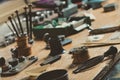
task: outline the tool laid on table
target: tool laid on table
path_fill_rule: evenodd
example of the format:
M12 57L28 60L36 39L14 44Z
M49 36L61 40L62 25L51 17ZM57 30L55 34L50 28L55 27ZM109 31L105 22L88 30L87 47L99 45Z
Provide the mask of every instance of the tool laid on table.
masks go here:
M89 48L100 47L113 45L117 45L120 44L120 42L102 42L104 43L91 42L90 43L88 42L86 43L81 43L83 44L87 47Z
M118 51L116 47L112 46L102 55L98 56L97 56L90 59L79 65L78 68L73 71L74 74L78 73L82 71L92 67L98 64L103 61L105 57L112 56L114 58L117 52Z
M112 59L108 62L110 63L107 63L105 67L103 67L103 69L95 76L93 80L119 80L119 70L120 56L120 52L119 52L115 55L114 59Z
M113 32L119 30L120 30L120 26L116 26L114 27L110 27L102 28L94 29L89 32L89 35L94 35L107 33Z
M43 66L49 64L51 64L59 60L61 57L60 55L55 55L57 56L52 56L48 58L43 62L39 65Z

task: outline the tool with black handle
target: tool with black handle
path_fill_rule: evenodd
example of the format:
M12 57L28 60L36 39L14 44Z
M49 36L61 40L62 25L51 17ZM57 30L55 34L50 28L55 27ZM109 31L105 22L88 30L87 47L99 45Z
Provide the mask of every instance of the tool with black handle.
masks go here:
M18 15L18 10L15 11L19 24L22 35L24 35L24 33L21 21L20 20L19 13Z
M28 5L29 13L29 26L30 32L29 39L29 43L32 44L33 43L32 32L32 5Z
M26 22L27 34L29 37L29 25L28 16L27 7L24 7L25 14L26 20Z
M15 34L13 30L10 26L10 24L9 26L7 22L5 22L6 24L13 34L14 36Z
M16 27L15 29L15 25L14 25L11 17L8 17L9 20L15 32L17 37L20 37L18 33Z
M15 18L14 14L12 14L12 18L16 26L18 33L20 33L19 27Z
M78 67L77 69L73 71L74 74L78 73L84 70L92 67L98 64L104 60L104 58L109 56L110 54L111 56L112 54L113 58L118 51L116 47L112 46L102 55L98 56L97 56L86 61L79 66Z

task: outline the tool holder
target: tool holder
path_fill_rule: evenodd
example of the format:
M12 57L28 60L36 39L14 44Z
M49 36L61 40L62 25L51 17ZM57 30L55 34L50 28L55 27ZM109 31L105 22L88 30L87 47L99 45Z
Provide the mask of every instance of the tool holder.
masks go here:
M21 36L23 37L19 37L16 39L17 47L16 46L17 54L17 58L21 57L22 56L26 56L26 57L30 55L31 53L31 47L29 43L28 45L28 37L26 36Z
M87 47L83 46L83 47L74 48L68 53L72 54L73 61L72 64L80 64L88 60L89 58L88 50Z

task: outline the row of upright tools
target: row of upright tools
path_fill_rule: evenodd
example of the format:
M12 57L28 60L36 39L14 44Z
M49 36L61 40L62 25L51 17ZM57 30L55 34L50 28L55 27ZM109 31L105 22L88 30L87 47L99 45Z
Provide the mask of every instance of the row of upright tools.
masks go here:
M20 19L19 13L16 9L15 14L17 15L12 14L12 15L8 17L8 19L11 24L11 26L6 22L9 28L16 37L15 40L17 44L15 47L11 49L12 54L12 58L11 58L7 60L6 61L4 57L0 57L0 66L2 69L1 75L4 76L8 76L13 75L20 72L27 67L36 61L37 61L38 58L34 56L29 56L33 53L31 53L31 48L34 41L33 34L32 36L33 31L33 27L32 12L32 5L27 5L29 6L24 8L25 12L25 15L26 27L24 28ZM115 45L111 43L112 44L103 44L92 46L85 46L74 48L69 51L69 54L72 54L73 61L71 67L78 66L73 72L75 74L76 74L94 66L98 64L103 61L106 57L110 59L111 59L109 66L105 67L94 79L95 80L103 80L108 72L115 64L119 59L119 55L118 51L116 47L112 46L102 55L97 56L90 59L88 48L95 47L110 45ZM46 49L50 49L51 50L50 53L46 59L39 65L42 66L53 63L61 58L61 54L64 53L63 45L68 44L72 42L72 40L68 39L66 40L64 35L63 34L61 35L59 34L53 35L54 32L50 33L45 33L43 38L46 43ZM81 26L81 28L79 28L79 31L77 30L78 33L85 28L89 28L90 32L89 31L89 35L94 35L106 33L112 32L116 31L120 29L120 26L111 27L95 29L90 28L91 24L89 24L89 21L84 21L88 23L86 27ZM71 18L71 20L79 19L83 19L84 18L77 17L70 17L69 19ZM84 22L79 21L77 22L80 22L79 26L82 22L84 25ZM74 30L74 25L73 28ZM69 79L64 79L67 80ZM16 19L15 17L16 15ZM17 18L17 22L16 20ZM12 29L11 27L12 25ZM56 30L55 28L54 30ZM105 70L106 68L106 72ZM59 19L59 16L58 17ZM75 27L76 29L76 26Z

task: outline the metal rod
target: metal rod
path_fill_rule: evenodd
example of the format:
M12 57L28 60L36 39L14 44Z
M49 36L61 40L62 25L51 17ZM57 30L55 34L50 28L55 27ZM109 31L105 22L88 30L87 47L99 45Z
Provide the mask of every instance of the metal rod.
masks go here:
M19 24L22 34L24 34L21 22L18 14L18 10L15 11Z
M30 34L29 38L32 39L32 16L31 11L32 5L28 5L29 9L29 18L30 26L29 24L30 28Z
M8 18L15 32L17 36L18 38L19 36L19 35L14 25L10 16Z
M24 7L25 12L26 22L27 32L28 37L29 35L29 23L28 18L27 7Z
M11 27L9 27L11 26L7 24L9 23L5 22L6 24L13 34L14 36L15 34Z
M14 14L12 14L12 18L17 28L18 33L20 33L18 24L17 23L15 19Z

